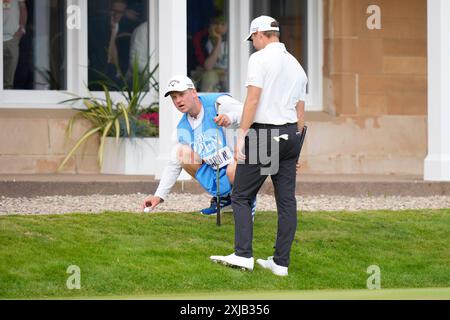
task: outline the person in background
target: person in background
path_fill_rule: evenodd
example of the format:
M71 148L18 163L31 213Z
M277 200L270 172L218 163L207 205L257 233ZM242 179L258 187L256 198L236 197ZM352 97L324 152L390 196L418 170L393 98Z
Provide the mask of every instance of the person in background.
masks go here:
M228 76L228 64L229 48L227 38L228 26L223 16L219 15L211 19L211 22L208 28L197 32L193 37L193 44L198 67L194 73L197 74L196 78L198 79L199 87L201 92L221 92L226 91L226 84Z
M27 8L25 0L3 0L3 60L4 89L13 89L15 73L19 59L19 45L22 37L26 34L27 12Z
M132 68L135 61L136 60L138 66L138 70L141 72L143 71L149 61L149 57L150 55L149 51L148 38L148 22L144 22L137 27L134 31L131 37L129 60L128 74L132 73Z

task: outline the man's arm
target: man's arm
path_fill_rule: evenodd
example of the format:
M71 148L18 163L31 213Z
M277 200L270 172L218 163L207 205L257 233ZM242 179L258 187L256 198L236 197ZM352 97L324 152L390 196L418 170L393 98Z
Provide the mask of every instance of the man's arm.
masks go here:
M181 172L182 168L178 161L171 160L166 167L163 172L160 182L156 191L155 192L155 196L159 197L163 200L165 200L170 192L173 186L176 182Z
M19 1L20 15L19 21L20 27L26 28L25 27L27 23L27 18L28 14L27 11L27 7L25 1L21 1L20 3Z
M142 203L142 208L148 207L155 208L159 204L165 201L173 186L176 182L182 170L181 164L178 160L176 151L179 146L178 142L173 149L169 162L163 172L160 182L156 191L154 195L150 195L145 198Z
M296 106L297 116L298 120L297 124L298 132L302 132L303 128L305 124L305 102L303 101L298 101L297 105Z
M238 132L237 142L236 146L235 155L238 160L245 160L245 155L243 154L243 150L245 142L245 137L247 134L250 127L253 123L259 102L262 90L263 89L255 86L249 85L247 88L247 96L244 105L242 116L240 123L240 128Z
M262 88L250 85L247 89L247 96L245 101L242 115L240 123L240 128L243 132L247 133L248 130L253 123L255 116L260 97L261 96Z
M20 1L19 4L19 11L20 9L19 16L19 28L16 32L14 36L20 38L24 35L25 35L26 31L27 18L28 16L27 9L25 1Z
M208 71L212 70L217 62L217 61L219 58L221 52L221 48L222 42L221 38L219 38L214 46L213 50L210 54L206 59L204 64L204 68Z
M163 174L157 189L154 195L150 195L145 198L142 204L142 208L149 207L153 209L158 205L163 202L164 202L170 192L171 189L176 182L182 168L172 161L171 161L164 170Z
M225 127L232 125L236 128L238 128L242 115L243 107L243 103L227 95L223 95L225 96L221 96L217 99L217 103L220 107L220 114L228 117L229 122Z
M296 106L297 116L298 121L297 122L297 130L298 132L302 132L305 124L305 118L304 120L305 112L305 102L300 100L298 102ZM299 161L296 165L296 166L297 171L300 167L300 163Z
M211 25L209 29L209 33L211 38L215 38L215 41L213 41L214 45L212 51L206 59L204 64L204 68L208 71L213 69L219 58L221 53L222 41L223 34L220 33L215 30L216 26L214 23L213 25Z

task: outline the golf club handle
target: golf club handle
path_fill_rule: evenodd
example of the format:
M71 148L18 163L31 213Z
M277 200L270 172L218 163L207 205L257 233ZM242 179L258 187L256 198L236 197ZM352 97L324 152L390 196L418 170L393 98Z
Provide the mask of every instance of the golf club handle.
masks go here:
M300 148L299 155L300 155L304 142L308 126L307 128L306 124L303 128L302 132L300 134ZM298 132L297 135L299 134Z

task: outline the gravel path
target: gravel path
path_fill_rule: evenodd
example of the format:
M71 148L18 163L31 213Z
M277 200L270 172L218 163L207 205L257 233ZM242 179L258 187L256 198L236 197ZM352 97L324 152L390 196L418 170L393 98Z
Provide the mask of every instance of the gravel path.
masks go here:
M101 195L79 196L58 196L27 198L12 198L0 197L0 215L17 214L58 214L78 212L89 213L100 213L106 211L117 211L140 212L140 205L145 196L144 194L134 194L132 195ZM450 196L418 197L400 197L396 196L386 197L355 197L333 196L305 196L307 197L297 197L299 211L338 211L342 210L351 211L388 209L393 210L418 209L429 209L450 208ZM191 212L198 211L208 205L210 197L205 194L200 195L186 194L171 194L166 202L157 207L156 212ZM258 195L257 211L276 211L274 197L269 195Z

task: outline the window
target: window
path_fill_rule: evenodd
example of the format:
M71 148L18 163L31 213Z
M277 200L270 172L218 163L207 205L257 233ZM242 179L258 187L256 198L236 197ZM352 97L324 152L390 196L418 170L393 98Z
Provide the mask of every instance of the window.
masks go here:
M203 92L229 92L229 39L228 30L229 26L228 17L228 0L219 1L207 0L187 0L187 42L188 47L187 52L188 75L194 82L198 91Z
M149 25L148 20L149 4L149 0L89 0L88 5L88 78L90 90L101 90L101 87L94 82L102 79L104 75L116 82L120 83L123 75L126 79L130 79L131 75L131 71L134 61L138 62L138 67L142 71L147 64L149 57Z
M289 52L295 56L302 66L308 76L308 80L306 110L311 111L319 111L323 109L322 102L322 70L323 60L322 43L323 39L322 30L322 0L251 0L250 5L250 11L251 15L250 20L261 15L268 15L277 19L280 24L280 28L281 36L280 41L284 43Z
M66 39L65 16L65 2L57 0L3 0L3 89L8 90L66 90L66 54L65 49Z
M11 81L5 81L4 67L9 67L8 58L0 48L0 108L64 108L59 102L68 98L65 90L80 95L86 95L86 85L92 90L97 90L94 83L99 77L99 72L117 78L117 70L108 60L117 62L122 73L127 74L134 56L141 62L150 56L150 64L159 63L158 50L159 34L166 30L158 30L159 20L166 17L158 13L162 0L2 0L2 26L6 23L4 18L13 2L23 2L26 7L27 18L25 32L19 44L18 65L14 73L14 81L11 89ZM280 21L282 30L282 40L303 65L309 77L308 93L306 106L308 110L321 110L322 106L322 0L186 0L186 25L183 18L182 26L175 22L173 28L187 28L187 74L194 80L199 91L212 92L216 91L229 92L238 99L245 99L245 80L250 44L241 40L247 34L250 22L256 15L265 14L272 15ZM201 31L209 37L209 27L215 24L220 26L222 34L219 53L221 57L213 66L205 64L209 52L213 52L216 42L201 37ZM65 10L75 5L79 12L75 29L66 27L66 18L76 15ZM119 19L116 35L111 36L113 14ZM159 96L155 91L148 100L154 101ZM207 74L211 69L218 72ZM5 42L1 41L0 46L4 47ZM170 7L172 11L180 8ZM2 35L3 40L8 38Z
M280 41L284 43L289 52L296 57L306 72L308 69L308 57L307 26L307 10L308 0L254 0L252 3L252 11L253 17L252 19L261 15L268 15L273 17L280 23L280 32L281 34Z
M2 0L0 22L4 31L0 45L0 108L48 108L52 109L71 108L69 104L60 104L60 102L69 99L68 92L84 96L88 88L94 91L94 95L101 94L93 84L103 73L111 77L118 76L113 64L108 65L108 52L115 52L115 59L125 76L129 76L131 62L136 59L141 69L149 59L150 69L154 68L158 62L157 44L158 40L158 0ZM21 30L21 24L25 24L25 33L18 44L13 42L12 49L19 51L13 58L18 59L16 68L11 68L10 57L8 51L8 31L17 26L17 30ZM119 20L116 28L115 41L111 41L112 14ZM157 99L157 93L152 89L150 93L143 102L149 104ZM117 101L121 95L112 91L111 96ZM7 77L14 71L14 81ZM10 25L10 29L4 27Z

